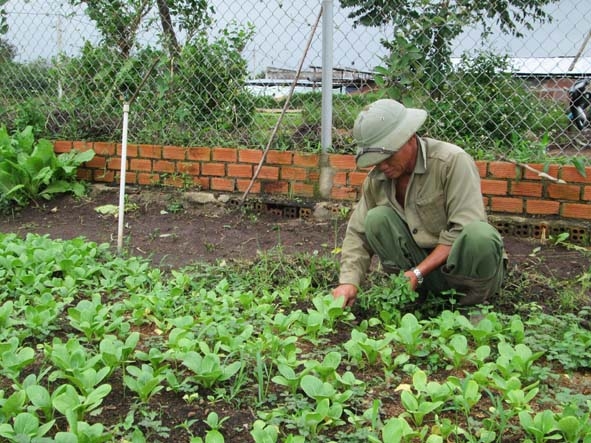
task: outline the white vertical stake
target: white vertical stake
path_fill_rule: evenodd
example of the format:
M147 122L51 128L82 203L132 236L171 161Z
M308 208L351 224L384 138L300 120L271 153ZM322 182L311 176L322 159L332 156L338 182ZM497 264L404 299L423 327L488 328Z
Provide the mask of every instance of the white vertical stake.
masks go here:
M127 145L128 127L129 103L125 102L123 106L123 122L122 145L120 175L120 188L119 195L118 218L118 228L117 249L118 253L121 253L123 241L124 218L125 200L126 169L127 157Z

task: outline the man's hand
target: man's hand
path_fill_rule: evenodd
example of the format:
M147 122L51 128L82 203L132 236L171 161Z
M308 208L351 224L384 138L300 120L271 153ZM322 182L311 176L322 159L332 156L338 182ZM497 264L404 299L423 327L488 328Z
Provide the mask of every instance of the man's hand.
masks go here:
M411 290L415 292L418 287L418 281L417 277L412 270L409 270L404 273L404 276L408 278L409 280L409 285Z
M355 302L358 290L356 285L351 284L342 284L333 289L332 294L335 299L342 297L344 298L343 307L351 307Z

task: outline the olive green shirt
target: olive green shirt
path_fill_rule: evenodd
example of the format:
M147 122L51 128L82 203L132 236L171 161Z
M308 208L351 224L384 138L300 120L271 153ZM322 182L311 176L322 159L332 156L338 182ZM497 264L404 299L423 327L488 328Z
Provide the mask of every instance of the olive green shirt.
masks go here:
M370 171L363 184L361 198L351 215L343 242L339 283L359 285L368 271L373 254L366 240L364 229L365 218L369 210L378 206L388 206L394 209L407 224L410 232L416 243L422 248L431 249L439 244L451 245L466 224L475 221L487 221L480 185L480 177L474 161L464 150L452 144L428 138L419 138L419 147L417 161L407 187L404 208L399 204L395 197L396 181L389 179L375 167Z

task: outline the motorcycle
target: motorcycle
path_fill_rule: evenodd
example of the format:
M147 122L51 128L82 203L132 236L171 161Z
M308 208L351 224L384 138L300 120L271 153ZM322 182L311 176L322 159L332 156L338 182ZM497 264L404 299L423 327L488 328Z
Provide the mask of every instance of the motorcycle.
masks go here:
M591 91L586 90L591 81L591 79L586 78L575 81L568 91L569 104L568 113L568 117L580 131L582 130L590 124L587 112L591 110Z

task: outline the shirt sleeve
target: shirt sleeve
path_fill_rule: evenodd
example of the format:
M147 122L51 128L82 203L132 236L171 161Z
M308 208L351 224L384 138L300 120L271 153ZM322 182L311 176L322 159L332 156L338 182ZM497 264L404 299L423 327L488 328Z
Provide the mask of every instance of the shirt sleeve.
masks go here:
M439 244L451 245L466 225L474 221L486 221L486 213L484 207L480 184L480 177L474 161L467 153L463 152L455 155L446 172L444 190L446 198L447 228L440 233L439 240Z
M358 287L368 272L371 261L372 253L366 240L364 224L368 211L375 206L371 190L370 181L367 177L362 188L362 195L350 217L343 242L341 252L341 263L339 281L340 284L352 284Z

